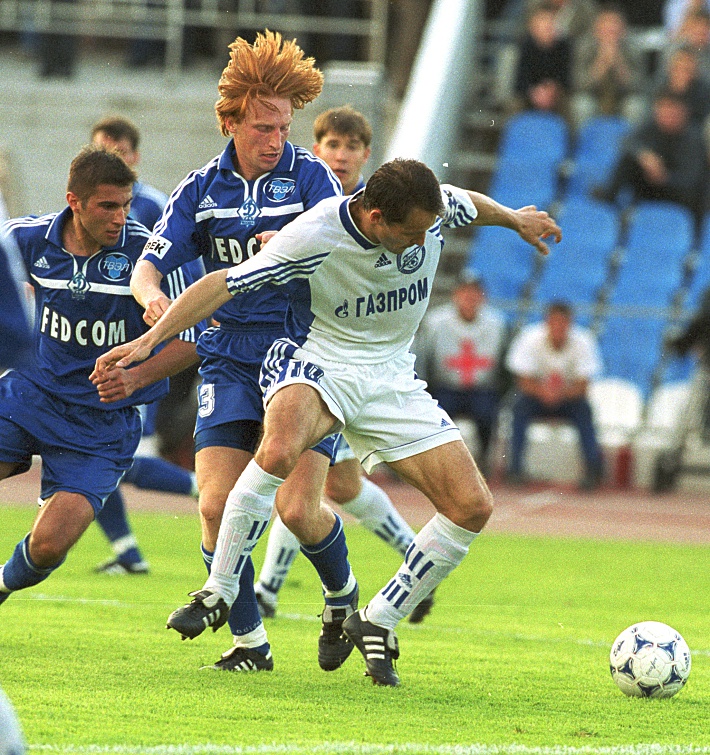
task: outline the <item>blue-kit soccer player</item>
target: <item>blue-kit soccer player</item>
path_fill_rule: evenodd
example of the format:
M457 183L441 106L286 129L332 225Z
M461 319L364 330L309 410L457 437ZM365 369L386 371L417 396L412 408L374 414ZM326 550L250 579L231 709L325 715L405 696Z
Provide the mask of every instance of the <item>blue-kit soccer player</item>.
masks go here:
M164 276L190 260L203 258L207 271L225 270L258 254L262 233L275 231L325 198L342 194L339 180L313 153L287 142L293 113L320 95L323 75L295 43L267 31L250 44L239 37L230 46L230 61L221 75L216 112L222 134L230 139L223 153L186 177L173 192L136 269L131 285L135 296L157 323L171 304L158 287ZM287 302L284 290L270 284L259 291L231 301L214 313L216 324L198 339L201 380L195 438L195 464L199 488L202 531L201 555L210 571L226 500L237 479L253 457L260 436L263 412L259 374L264 356L273 342L284 334ZM357 606L357 584L349 565L341 520L320 498L333 447L330 440L303 453L284 488L282 518L300 541L303 552L315 566L323 586L326 604L319 644L319 663L326 671L338 667L352 648L343 646L341 622ZM239 577L239 593L228 618L235 643L212 668L233 671L273 669L273 659L254 593L251 551L269 518L252 531L251 520L245 519L245 557L234 567Z
M194 473L144 450L155 431L159 401L141 408L143 435L133 464L122 480L139 488L181 495L197 496L197 487ZM108 498L95 520L109 541L115 555L97 566L96 571L103 574L120 575L143 574L148 572L149 566L142 554L129 522L124 498L120 486ZM91 142L99 147L117 152L130 168L136 170L140 160L140 132L135 124L123 116L111 115L98 120L91 129ZM168 199L167 195L146 183L137 180L133 183L130 216L151 230L160 217ZM200 277L205 271L199 259L165 277L170 298L176 298L192 280ZM184 335L184 340L193 340L196 344L196 335L193 331Z
M13 592L38 584L59 567L131 464L142 431L137 405L152 402L167 393L167 376L178 371L194 358L194 345L178 339L146 361L138 371L115 370L106 372L100 386L105 397L125 396L111 403L104 402L89 378L95 361L108 345L129 341L147 330L142 309L130 294L129 279L149 234L147 228L127 217L135 174L118 155L95 147L86 147L72 160L67 187L67 206L62 212L7 221L3 230L18 248L35 295L34 353L30 364L5 373L0 379L0 480L29 470L34 453L42 458L41 507L29 534L19 542L9 560L0 568L0 604Z

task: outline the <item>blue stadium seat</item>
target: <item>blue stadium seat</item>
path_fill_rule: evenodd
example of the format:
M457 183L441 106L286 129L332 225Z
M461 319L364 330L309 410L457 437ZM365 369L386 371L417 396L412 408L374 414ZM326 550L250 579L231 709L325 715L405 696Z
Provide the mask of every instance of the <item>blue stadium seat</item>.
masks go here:
M674 203L657 201L645 201L638 204L630 220L628 236L625 245L625 253L609 304L657 307L665 307L671 304L673 297L680 289L683 277L683 266L694 245L694 223L692 215L688 209Z
M663 334L666 327L666 319L659 317L643 317L633 318L613 315L608 317L603 324L603 328L599 338L599 345L604 365L604 376L621 378L636 384L646 398L650 393L654 372L660 363L662 352Z
M631 129L631 124L623 118L614 116L594 116L583 123L579 130L572 158L572 167L565 193L567 197L588 196L593 188L608 182L621 153L623 141Z
M560 243L551 247L551 252L544 264L539 284L533 294L533 301L544 305L555 299L565 300L573 304L594 304L606 280L611 255L618 245L620 229L620 221L617 213L611 206L578 196L564 204L557 218L564 234Z
M563 117L555 113L534 111L525 111L510 117L503 128L498 153L499 159L504 162L523 163L534 163L556 168L567 156L569 147L569 128Z
M482 276L489 298L493 300L513 300L518 299L535 270L537 251L523 240L514 232L504 228L492 227L481 227L474 238L470 249L467 267L475 270Z
M540 209L548 209L558 193L558 174L556 169L550 166L524 162L513 162L504 160L499 162L492 177L488 193L492 198L509 207L517 208L529 205L534 205Z

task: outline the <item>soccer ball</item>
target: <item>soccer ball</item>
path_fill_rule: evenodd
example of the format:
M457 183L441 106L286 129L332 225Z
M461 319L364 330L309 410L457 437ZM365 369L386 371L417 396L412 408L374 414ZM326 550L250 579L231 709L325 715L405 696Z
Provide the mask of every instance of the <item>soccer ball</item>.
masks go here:
M23 737L17 717L9 700L0 688L0 755L23 755L26 751Z
M665 698L672 697L686 684L691 668L691 655L688 645L679 633L664 623L653 621L645 621L633 625L624 630L613 643L610 654L610 668L612 677L623 693L630 696L642 697Z

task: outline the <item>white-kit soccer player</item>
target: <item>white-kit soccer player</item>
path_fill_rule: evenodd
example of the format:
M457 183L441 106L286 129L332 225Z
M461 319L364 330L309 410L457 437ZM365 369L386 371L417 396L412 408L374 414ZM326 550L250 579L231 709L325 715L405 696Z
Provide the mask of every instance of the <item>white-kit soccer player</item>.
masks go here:
M351 197L325 200L280 231L257 256L228 270L211 273L183 293L156 327L135 342L115 349L98 361L98 369L123 366L146 357L154 346L233 298L272 282L289 290L288 336L273 343L261 369L265 403L264 436L255 456L237 482L225 509L211 574L197 600L173 613L168 621L178 630L220 625L236 593L234 569L243 558L245 521L255 533L264 529L272 512L276 493L304 451L321 438L340 429L367 471L384 461L429 498L438 512L414 539L398 572L364 609L351 613L343 623L344 634L364 655L368 674L376 684L395 686L400 683L392 662L400 655L394 627L459 564L492 512L492 497L456 427L414 374L414 357L409 348L426 308L443 244L441 226L498 225L512 229L543 253L549 251L543 238L561 239L561 230L548 214L530 206L514 211L481 194L439 184L432 171L419 161L398 159L381 166L368 181L365 190Z
M197 487L194 473L144 450L155 432L159 401L141 408L143 435L133 464L122 480L139 488L181 495L197 496ZM120 486L108 498L95 520L109 541L115 556L96 566L96 572L114 575L139 575L148 573L149 566L142 554L129 522L124 498ZM108 150L117 152L131 169L136 170L140 162L140 132L135 124L123 116L113 115L102 118L93 125L91 131L91 143ZM130 216L151 230L160 217L168 199L166 194L137 179L132 188ZM192 281L205 273L201 260L196 260L175 271L165 278L170 298L175 298ZM198 358L195 353L194 364L175 379L192 383ZM198 333L193 331L192 335L196 343ZM171 379L171 391L175 382Z
M385 491L362 474L362 467L347 443L341 437L333 464L327 474L325 490L326 496L341 507L361 524L403 555L416 534L398 511ZM313 153L325 161L340 180L345 196L364 188L363 170L371 152L372 128L363 114L348 106L329 109L319 114L313 124L314 145ZM255 588L259 609L263 617L275 617L279 592L300 549L298 540L277 516L273 521L269 532L265 557ZM409 616L409 622L418 623L430 612L433 602L433 594L425 597Z
M72 160L67 187L67 207L61 212L9 220L2 228L19 251L35 295L34 348L30 362L0 376L0 480L29 470L34 454L42 458L41 491L42 505L29 534L19 542L10 558L0 569L0 604L13 592L40 583L59 567L131 465L142 426L136 405L150 403L168 392L166 378L194 357L194 346L178 339L136 369L106 371L100 381L102 394L124 396L107 406L89 377L97 357L109 346L137 337L147 329L142 310L130 294L129 279L149 234L147 228L127 217L135 174L118 155L89 145Z
M157 321L171 305L159 288L162 278L189 260L203 259L208 271L223 270L259 254L261 233L275 231L325 198L342 194L338 179L321 159L287 141L294 112L318 97L324 79L311 58L306 58L297 44L267 31L250 44L240 37L230 45L231 57L220 79L216 113L221 132L230 139L223 152L201 168L190 173L173 192L138 265L131 284L135 297ZM242 298L228 301L214 315L217 326L204 333L198 341L201 380L195 438L195 464L199 488L202 531L201 554L209 571L227 498L238 477L252 458L261 433L263 410L259 373L264 356L274 340L284 336L287 302L285 289L270 284ZM327 439L302 455L298 468L284 488L285 523L293 530L323 583L326 603L318 649L319 664L327 671L339 667L350 648L342 641L341 622L357 603L357 584L349 565L342 522L321 499L322 483L331 459L334 441ZM246 529L249 545L239 566L241 585L229 618L234 644L212 668L229 671L271 671L274 661L254 593L254 568L249 554L258 534Z

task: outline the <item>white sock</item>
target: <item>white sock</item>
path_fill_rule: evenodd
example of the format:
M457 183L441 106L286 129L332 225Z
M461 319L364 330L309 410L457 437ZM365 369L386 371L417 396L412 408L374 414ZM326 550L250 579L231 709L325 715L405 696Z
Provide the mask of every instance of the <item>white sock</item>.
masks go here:
M233 635L234 645L238 647L252 648L259 647L269 642L266 630L263 624L260 624L257 628L248 633L241 635Z
M394 548L403 556L415 536L415 533L395 508L391 500L384 490L367 478L362 477L362 490L356 497L343 506L344 510L356 518L364 526Z
M276 493L283 480L267 473L252 459L244 470L228 497L221 523L210 575L203 588L216 592L230 605L235 601L238 594L239 579L244 563L268 525L273 509Z
M123 554L130 549L138 547L138 543L134 535L130 534L111 542L110 545L115 554L120 557Z
M277 602L277 594L286 578L293 562L300 551L300 544L297 538L283 523L277 515L272 522L268 538L264 562L259 575L256 589L268 603L275 606Z
M415 537L406 554L404 562L394 577L367 605L366 614L368 621L391 630L460 563L468 552L469 546L477 534L456 525L438 512Z

